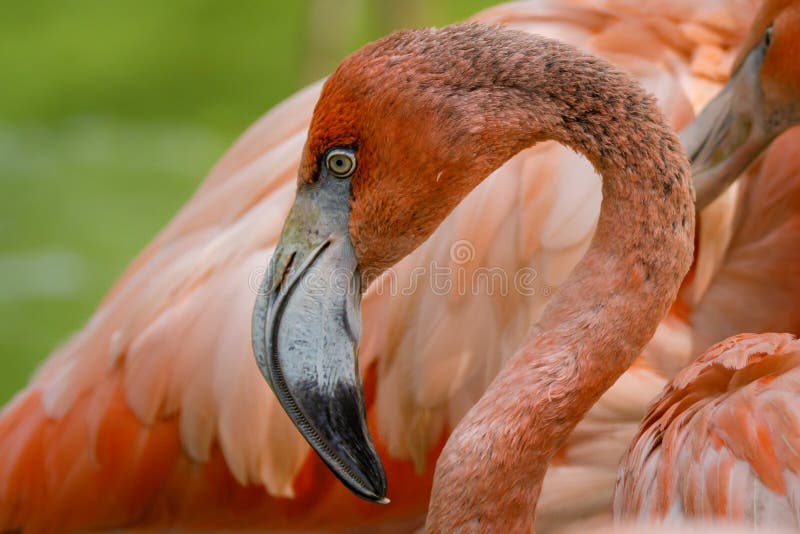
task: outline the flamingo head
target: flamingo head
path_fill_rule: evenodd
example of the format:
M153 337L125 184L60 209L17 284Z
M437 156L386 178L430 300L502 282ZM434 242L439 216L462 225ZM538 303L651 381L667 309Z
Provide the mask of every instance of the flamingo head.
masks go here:
M276 395L302 434L336 475L359 497L385 503L386 476L368 431L357 359L360 330L360 297L369 281L419 246L472 188L517 151L531 145L535 119L519 117L500 79L503 71L495 68L499 58L525 60L519 53L521 33L475 24L464 24L445 28L400 32L366 46L345 60L325 84L312 119L299 170L295 202L287 218L255 308L253 319L253 347L259 366ZM520 90L513 97L526 98Z
M777 135L800 121L800 0L766 0L751 29L750 35L744 46L728 83L722 91L681 135L682 141L692 162L699 203L701 207L714 198L758 156Z

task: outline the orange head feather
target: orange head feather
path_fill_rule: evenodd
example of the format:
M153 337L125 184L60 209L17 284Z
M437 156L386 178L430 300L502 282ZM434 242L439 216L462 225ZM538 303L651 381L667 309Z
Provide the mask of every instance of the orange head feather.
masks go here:
M786 104L790 101L800 102L800 62L796 61L800 53L800 0L766 0L753 23L748 37L744 43L734 67L734 72L740 68L750 53L764 37L766 31L771 27L772 31L770 38L771 43L765 55L761 68L762 89L765 93L766 100ZM800 104L793 107L800 114Z
M321 158L331 147L344 146L355 149L358 163L352 182L350 233L363 275L391 266L422 243L461 199L485 177L520 150L532 144L536 125L529 122L524 132L509 128L521 115L498 89L504 76L510 85L515 84L513 65L500 62L487 50L498 51L496 29L474 24L447 28L397 33L369 45L347 58L326 82L314 114L301 164L299 182L312 183L319 173ZM510 38L499 49L513 59L517 42ZM498 65L495 71L475 67L488 61ZM485 40L492 40L494 47L480 46Z

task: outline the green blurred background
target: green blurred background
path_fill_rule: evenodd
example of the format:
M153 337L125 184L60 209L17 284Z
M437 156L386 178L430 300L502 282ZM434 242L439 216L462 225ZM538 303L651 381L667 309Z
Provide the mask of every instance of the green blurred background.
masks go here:
M489 0L318 0L288 1L119 0L27 1L0 0L0 261L0 405L25 384L35 367L59 342L84 324L107 289L135 255L185 202L213 163L245 128L269 108L308 83L327 74L350 50L401 27L441 25L460 20L496 2Z

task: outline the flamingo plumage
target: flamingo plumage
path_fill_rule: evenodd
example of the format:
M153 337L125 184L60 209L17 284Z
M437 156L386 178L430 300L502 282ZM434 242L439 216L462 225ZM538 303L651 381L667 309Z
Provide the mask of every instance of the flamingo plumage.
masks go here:
M589 164L550 143L527 150L488 179L461 204L429 241L397 267L398 281L408 281L414 266L436 262L471 271L480 266L534 267L541 283L536 295L501 300L487 295L439 295L424 291L396 297L367 293L361 368L366 377L368 414L393 483L391 508L374 508L349 496L310 453L255 374L248 339L254 282L277 239L279 226L293 195L291 183L319 85L314 85L275 109L250 129L215 168L190 202L121 277L86 328L52 356L29 385L3 412L0 469L0 525L23 526L30 531L135 525L196 527L333 528L420 517L425 511L433 462L448 432L480 395L550 298L545 292L557 288L585 250L596 223L601 191ZM616 60L639 75L677 126L683 124L719 87L753 10L751 1L642 7L630 2L531 2L497 7L478 18L552 35ZM627 383L646 401L664 379L652 369L670 360L674 345L658 340L684 338L691 329L675 319L664 327ZM579 441L559 458L540 506L540 526L548 520L547 495L571 490L557 484L577 472L590 473L606 459L611 471L622 448L611 444L603 454L589 454ZM642 414L622 404L632 393L613 389L589 417L584 429L601 426L616 416L634 424ZM582 516L604 508L605 497L596 502L574 501ZM486 321L488 308L493 321L479 336L462 325ZM612 483L600 474L596 495L610 495ZM457 241L466 241L467 259L450 256ZM563 516L563 499L554 499L552 517ZM714 216L730 222L730 202ZM722 255L704 263L718 268ZM47 499L49 514L36 513ZM565 181L552 179L568 169Z
M800 394L800 343L793 334L738 334L717 344L679 373L654 401L621 463L615 501L615 514L621 518L643 521L681 522L686 520L727 521L750 525L800 528L800 436L795 408ZM794 58L799 42L800 1L769 0L761 7L730 82L693 124L687 135L706 137L694 156L699 174L734 173L749 164L774 138L764 161L744 183L737 227L730 245L729 260L718 275L703 304L694 310L695 321L711 339L728 336L743 327L759 330L775 327L797 334L800 321L797 304L800 219L797 210L800 198L800 166L792 150L798 141L798 130L782 133L800 122L800 71ZM710 314L708 306L720 305L723 298L731 299L727 315ZM772 260L762 264L763 270L749 270L747 265L767 254ZM756 316L765 311L782 317L766 321ZM777 284L758 284L767 277L781 281ZM742 318L755 310L757 315L743 323ZM734 285L744 292L737 297L732 290ZM752 289L759 286L765 289L758 295Z
M800 441L800 428L796 408L800 395L800 342L791 334L744 334L731 337L711 348L685 369L657 396L621 464L615 502L615 516L628 521L679 523L691 519L700 521L732 523L754 527L781 527L797 529L800 524L800 456L797 445Z

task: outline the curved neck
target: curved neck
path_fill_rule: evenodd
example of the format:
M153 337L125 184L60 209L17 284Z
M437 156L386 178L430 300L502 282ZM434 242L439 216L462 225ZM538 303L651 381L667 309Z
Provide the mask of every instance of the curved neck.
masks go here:
M597 230L588 252L547 307L538 325L490 386L485 395L457 426L438 462L427 526L428 532L471 531L530 531L542 480L552 456L585 413L631 364L665 315L692 260L694 207L688 164L676 136L670 131L652 99L625 76L602 61L545 39L526 59L513 87L504 87L508 106L515 106L515 116L503 135L529 143L552 138L584 154L603 177L603 200ZM498 111L488 102L488 113Z

